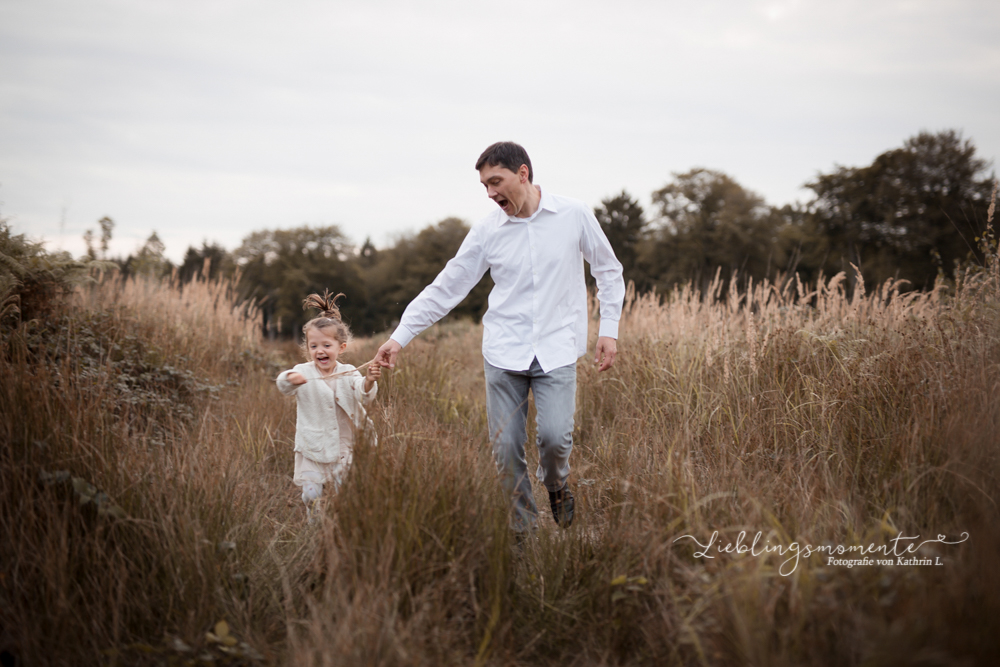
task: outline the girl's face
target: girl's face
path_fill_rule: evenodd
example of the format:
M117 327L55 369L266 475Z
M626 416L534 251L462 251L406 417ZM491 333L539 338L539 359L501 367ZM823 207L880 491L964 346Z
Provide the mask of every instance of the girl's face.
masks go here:
M322 375L327 375L334 371L339 354L343 353L347 346L317 327L310 327L306 333L306 345L309 356Z

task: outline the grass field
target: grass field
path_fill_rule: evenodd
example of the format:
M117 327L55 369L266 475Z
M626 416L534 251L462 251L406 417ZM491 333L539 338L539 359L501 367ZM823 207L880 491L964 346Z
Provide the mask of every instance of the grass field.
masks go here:
M927 294L901 294L890 284L847 291L843 275L807 287L794 280L702 295L683 289L661 298L628 296L615 368L598 375L586 357L579 364L577 425L571 482L578 498L577 521L565 532L544 516L536 541L514 548L487 443L480 327L460 321L438 325L412 343L382 383L372 412L380 443L358 442L354 467L339 495L325 499L320 522L310 525L291 479L295 405L274 388L273 377L302 358L295 345L262 342L252 312L236 308L226 284L191 283L181 292L168 284L106 282L79 292L57 317L12 328L3 338L0 398L0 646L5 664L581 665L600 664L781 665L1000 664L996 619L1000 613L1000 311L1000 280L995 263ZM900 564L894 555L869 555L894 564L835 565L825 551L869 545L898 549L931 540L906 556L933 564ZM358 364L371 358L382 340L355 340L345 358ZM749 546L760 533L753 553L722 552L726 544Z

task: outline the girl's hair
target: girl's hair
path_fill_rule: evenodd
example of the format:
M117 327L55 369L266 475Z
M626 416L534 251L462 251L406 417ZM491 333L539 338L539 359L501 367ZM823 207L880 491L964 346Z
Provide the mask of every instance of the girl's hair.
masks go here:
M310 328L316 328L333 337L342 344L350 342L351 333L346 324L342 321L340 311L336 304L337 300L345 295L340 293L335 296L325 289L323 295L311 294L303 301L303 309L315 308L320 311L320 316L309 320L303 327L303 349L305 349L305 336Z

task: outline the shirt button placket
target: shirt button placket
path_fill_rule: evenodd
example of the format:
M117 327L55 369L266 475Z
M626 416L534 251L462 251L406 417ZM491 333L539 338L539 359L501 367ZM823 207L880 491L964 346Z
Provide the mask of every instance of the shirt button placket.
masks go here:
M539 289L538 280L538 263L535 248L534 229L529 221L528 227L529 251L532 267L532 309L533 313L532 336L532 347L535 351L537 356L537 348L539 335L538 326L539 313L538 294Z

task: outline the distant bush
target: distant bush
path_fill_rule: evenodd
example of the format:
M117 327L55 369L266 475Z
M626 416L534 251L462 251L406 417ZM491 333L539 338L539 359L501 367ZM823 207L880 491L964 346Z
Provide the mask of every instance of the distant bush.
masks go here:
M68 252L49 253L45 251L42 244L12 233L6 220L0 219L0 326L11 327L22 321L30 321L47 317L62 299L72 292L75 286L90 280L93 271L114 270L115 266L112 262L93 260L74 260Z

